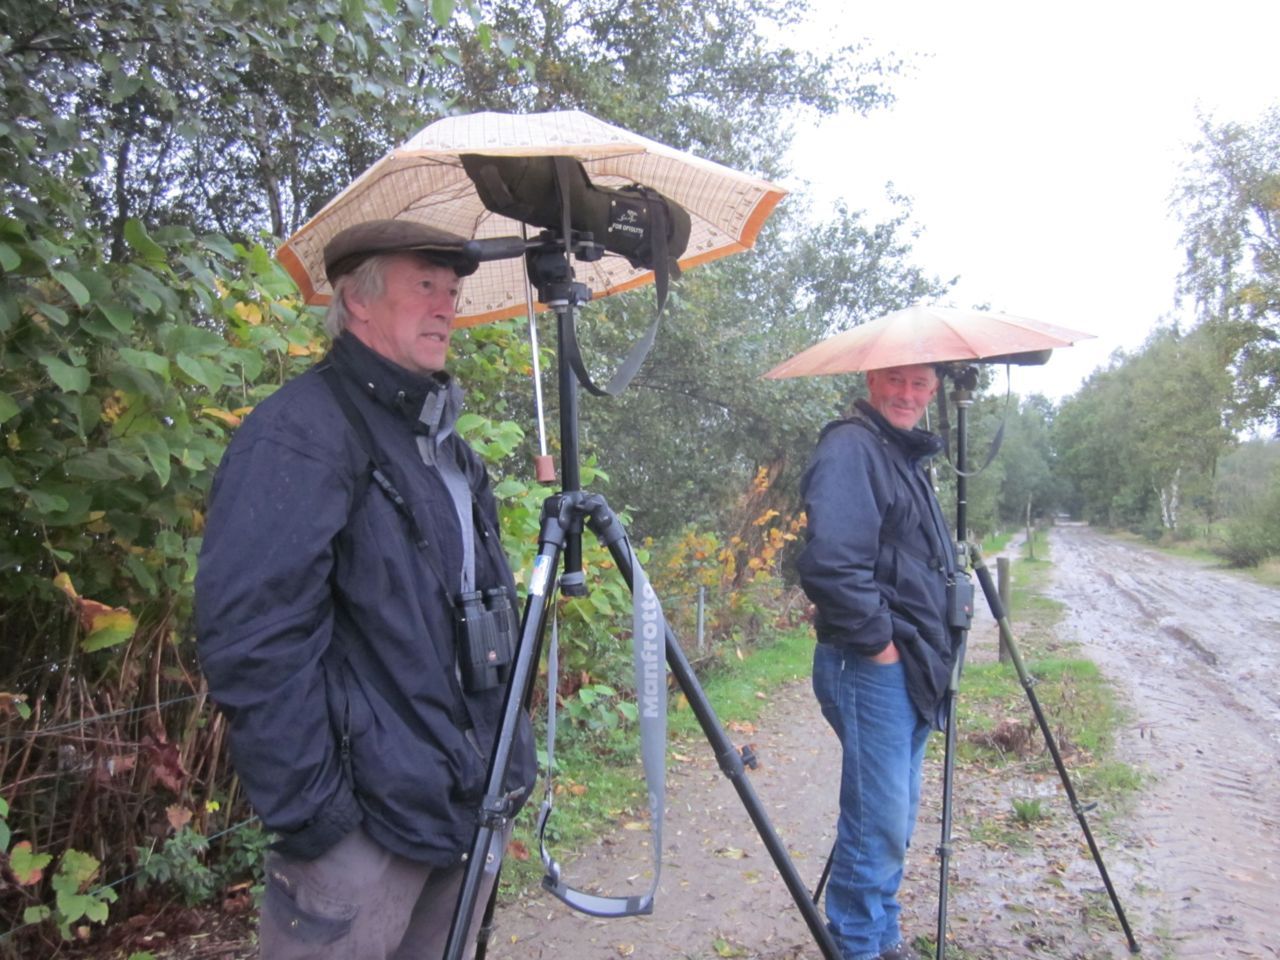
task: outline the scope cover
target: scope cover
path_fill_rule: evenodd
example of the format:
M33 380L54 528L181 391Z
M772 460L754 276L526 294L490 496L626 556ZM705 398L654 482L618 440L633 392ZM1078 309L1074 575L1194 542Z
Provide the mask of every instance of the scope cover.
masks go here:
M594 185L579 160L561 166L571 171L566 185L557 177L555 158L548 156L526 157L505 157L465 154L460 159L487 210L537 227L558 230L562 227L561 189L568 189L572 230L591 233L594 241L603 245L607 251L623 256L637 269L657 270L653 233L665 225L669 272L673 277L679 273L677 261L688 245L691 226L689 215L680 205L642 184L613 188ZM660 205L665 216L654 209Z

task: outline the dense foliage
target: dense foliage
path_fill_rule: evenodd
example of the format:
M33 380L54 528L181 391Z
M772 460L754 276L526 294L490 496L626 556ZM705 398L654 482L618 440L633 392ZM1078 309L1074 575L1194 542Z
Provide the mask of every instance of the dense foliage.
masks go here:
M1223 367L1215 336L1201 327L1186 335L1174 329L1157 329L1138 353L1117 356L1108 369L1096 372L1078 393L1064 403L1055 423L1055 437L1062 454L1063 476L1072 483L1087 517L1111 525L1175 533L1180 527L1182 506L1190 501L1203 519L1214 519L1213 481L1218 460L1234 441L1226 420L1233 380Z

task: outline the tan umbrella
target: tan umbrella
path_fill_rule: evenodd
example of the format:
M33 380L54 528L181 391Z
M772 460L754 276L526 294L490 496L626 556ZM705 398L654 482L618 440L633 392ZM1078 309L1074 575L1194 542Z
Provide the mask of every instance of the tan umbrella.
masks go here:
M930 306L916 304L825 339L771 369L764 376L771 379L856 372L915 364L1003 359L1021 354L1032 354L1074 343L1094 335L1003 313Z
M329 203L283 245L277 255L297 283L308 303L327 303L331 292L323 270L323 248L339 230L372 219L408 218L473 239L521 235L523 224L486 210L462 165L460 155L521 156L569 156L581 162L594 185L612 187L639 184L657 191L684 208L691 217L690 240L678 264L684 269L752 247L763 223L786 192L775 185L663 145L577 111L519 115L484 113L446 118L432 124L382 158ZM476 273L462 281L458 307L458 324L466 326L517 315L526 310L526 277L522 258L483 262ZM654 281L652 272L633 268L623 256L607 255L595 263L574 263L576 279L590 287L593 297L607 296Z

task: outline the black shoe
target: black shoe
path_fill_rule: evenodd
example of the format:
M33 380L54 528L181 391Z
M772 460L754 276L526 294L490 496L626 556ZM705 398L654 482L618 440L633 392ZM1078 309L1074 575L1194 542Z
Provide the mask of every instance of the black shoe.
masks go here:
M901 940L879 954L878 960L913 960L913 954L906 942Z

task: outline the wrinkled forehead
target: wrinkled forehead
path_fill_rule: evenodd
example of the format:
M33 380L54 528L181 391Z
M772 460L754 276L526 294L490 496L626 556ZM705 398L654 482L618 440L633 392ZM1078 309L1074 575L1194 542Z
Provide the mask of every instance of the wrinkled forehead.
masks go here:
M937 383L937 373L935 367L930 364L918 364L884 368L867 372L868 382L881 379L888 380L901 380L913 384L918 383L922 385L928 384L931 389Z

